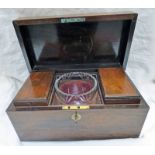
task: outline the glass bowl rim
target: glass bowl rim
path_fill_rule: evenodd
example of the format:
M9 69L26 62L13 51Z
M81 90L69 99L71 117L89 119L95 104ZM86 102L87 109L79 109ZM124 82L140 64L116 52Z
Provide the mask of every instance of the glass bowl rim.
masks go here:
M86 72L68 72L70 73L65 73L62 75L57 79L56 78L54 86L56 90L56 91L63 95L68 96L73 96L71 97L77 96L75 97L87 95L91 93L96 90L97 86L97 81L95 77L94 77L90 74ZM69 94L62 91L58 88L58 84L60 79L61 79L69 74L81 74L81 73L86 75L90 77L93 81L94 82L94 86L87 92L79 94Z

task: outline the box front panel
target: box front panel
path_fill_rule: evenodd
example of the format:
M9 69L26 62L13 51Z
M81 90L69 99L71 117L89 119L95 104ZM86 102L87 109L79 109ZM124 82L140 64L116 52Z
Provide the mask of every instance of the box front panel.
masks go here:
M82 110L64 110L30 111L24 111L8 112L9 116L11 120L14 125L15 129L19 136L22 141L41 140L71 140L94 139L100 139L115 138L138 137L144 122L148 109L138 108L120 109L106 108L108 109Z

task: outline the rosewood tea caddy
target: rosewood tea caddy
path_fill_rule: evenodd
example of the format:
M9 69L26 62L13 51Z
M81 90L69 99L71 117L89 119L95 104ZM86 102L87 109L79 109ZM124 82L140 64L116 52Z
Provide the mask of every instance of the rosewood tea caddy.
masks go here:
M149 107L126 73L125 70L137 18L137 13L119 13L117 14L100 14L78 15L63 17L56 17L36 19L18 19L13 22L20 45L27 65L30 72L29 76L11 103L7 110L8 115L21 141L29 141L68 140L102 139L117 138L126 138L139 136L149 109Z

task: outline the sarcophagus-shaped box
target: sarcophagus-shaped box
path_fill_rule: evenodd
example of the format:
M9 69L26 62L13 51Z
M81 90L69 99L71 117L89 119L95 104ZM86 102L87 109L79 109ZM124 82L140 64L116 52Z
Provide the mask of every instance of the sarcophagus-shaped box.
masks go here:
M143 126L149 108L141 95L127 75L125 71L137 17L136 13L127 13L125 14L80 15L67 17L56 17L37 19L18 19L13 22L30 74L28 78L11 103L7 110L10 119L20 139L24 141L35 140L70 140L93 139L121 138L134 137L138 137Z

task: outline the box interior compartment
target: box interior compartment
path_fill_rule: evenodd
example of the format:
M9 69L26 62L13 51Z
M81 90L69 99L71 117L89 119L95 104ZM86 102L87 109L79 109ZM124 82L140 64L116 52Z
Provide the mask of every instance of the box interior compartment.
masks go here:
M99 71L100 78L102 87L103 89L103 93L105 104L139 104L140 102L140 95L136 88L125 72L121 67L117 67L119 68L100 68Z
M98 73L97 71L95 72L86 71L88 72L83 72L85 75L85 73L89 73L91 75L96 79L97 83L97 90L96 90L94 95L93 93L93 97L85 103L81 103L81 104L79 103L79 105L91 105L99 104L103 104L102 94L99 81ZM53 86L53 92L52 90L53 96L53 98L51 102L51 105L68 105L66 104L68 103L65 103L59 99L59 97L57 96L55 88ZM64 74L64 71L63 73L59 72L58 71L55 75L55 80L59 78L60 76ZM83 98L84 96L85 98L85 95L81 95L83 96L79 96ZM75 84L74 88L75 86L75 90L77 86ZM72 105L72 103L68 104L69 105ZM75 73L73 72L69 71L71 72L70 73ZM73 105L78 105L78 103L76 104ZM70 72L66 72L68 73ZM77 73L79 73L78 71Z
M96 93L90 101L86 103L82 103L83 106L88 105L91 107L96 108L111 104L140 104L140 95L124 71L127 61L130 47L137 17L137 14L133 13L128 14L108 15L100 15L71 17L36 19L21 19L13 21L14 26L21 46L26 63L30 71L30 76L24 84L14 100L14 105L18 108L34 108L43 109L48 107L49 109L55 108L62 109L63 106L67 104L59 98L54 87L57 80L60 77L64 74L72 72L85 72L90 74L97 80L97 88ZM74 94L77 97L70 97L71 102L67 105L76 105L72 103L72 99L78 97ZM85 95L84 88L87 86L80 88L80 86L75 89L82 89ZM82 96L86 99L86 95ZM35 76L39 76L36 79ZM68 86L68 91L70 91Z
M47 106L50 99L52 89L53 75L54 75L53 72L32 72L23 85L19 91L14 99L14 105L17 106Z
M19 109L20 109L28 107L44 109L44 107L55 108L63 109L61 108L66 105L68 107L73 105L78 107L87 105L92 108L96 108L110 104L139 104L140 102L141 97L134 85L130 80L122 68L118 67L112 68L100 68L97 70L86 70L81 72L86 72L92 75L96 79L97 83L97 89L95 95L87 103L81 104L75 104L71 102L67 104L61 100L60 99L57 95L56 92L54 85L56 80L62 75L66 73L73 73L71 72L75 70L71 70L61 71L61 70L53 72L33 72L27 80L17 95L14 100L14 104L18 110Z

